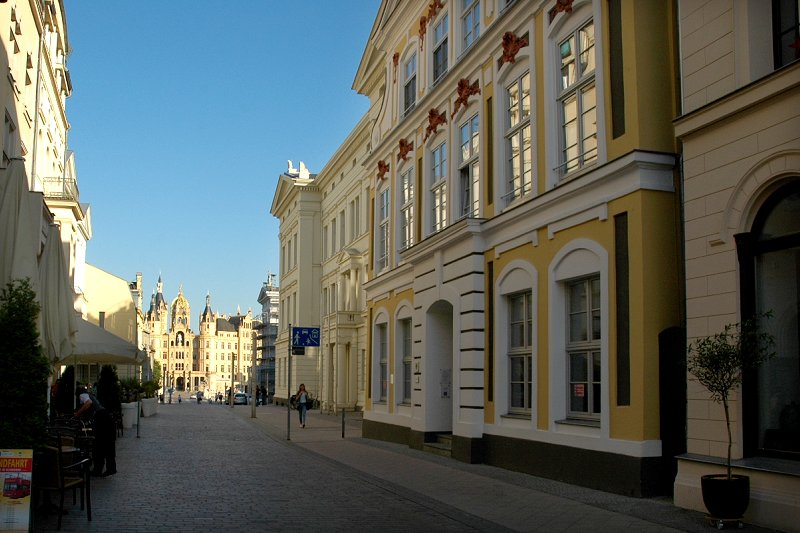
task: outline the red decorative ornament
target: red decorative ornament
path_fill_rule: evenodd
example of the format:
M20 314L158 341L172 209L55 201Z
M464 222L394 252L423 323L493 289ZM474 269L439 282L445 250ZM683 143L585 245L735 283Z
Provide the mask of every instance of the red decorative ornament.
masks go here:
M500 66L507 62L512 64L515 63L515 57L521 48L528 46L529 43L527 35L518 38L513 32L508 31L503 35L502 42L503 53L499 61Z
M433 108L428 112L428 125L426 128L424 139L426 141L431 135L436 133L438 126L447 123L446 114L440 113L437 109Z
M433 20L441 9L444 7L441 0L432 0L428 7L428 11L427 18L429 20Z
M419 34L420 50L422 50L424 45L424 40L426 32L427 24L427 20L428 20L426 16L421 16L419 23Z
M395 52L392 58L392 61L394 69L394 80L392 81L396 82L397 76L397 71L399 60L400 55L399 52Z
M554 8L554 14L557 14L561 12L572 13L572 5L574 0L556 0L556 4Z
M458 96L455 102L451 117L452 118L454 117L462 105L467 108L468 104L468 100L470 95L480 94L480 89L478 80L471 84L468 79L464 78L459 80L457 87L457 92Z
M389 163L386 162L382 160L378 160L378 170L377 177L380 181L386 179L385 173L386 174L389 170Z
M404 138L399 139L399 151L397 160L399 161L401 160L406 161L408 153L412 151L414 146L413 141L408 141Z

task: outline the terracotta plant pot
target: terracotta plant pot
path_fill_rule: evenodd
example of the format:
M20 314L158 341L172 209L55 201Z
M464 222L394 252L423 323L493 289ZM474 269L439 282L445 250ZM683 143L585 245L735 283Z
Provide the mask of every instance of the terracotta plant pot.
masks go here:
M749 504L750 492L750 480L748 476L740 475L733 475L729 480L725 474L702 475L701 482L702 495L704 503L711 517L722 519L738 519L743 516Z

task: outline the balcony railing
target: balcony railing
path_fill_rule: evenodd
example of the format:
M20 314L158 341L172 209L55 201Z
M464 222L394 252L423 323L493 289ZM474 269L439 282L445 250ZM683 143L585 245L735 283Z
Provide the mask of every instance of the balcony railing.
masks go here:
M76 180L59 177L46 177L42 179L44 197L48 199L74 201L79 201L79 193Z

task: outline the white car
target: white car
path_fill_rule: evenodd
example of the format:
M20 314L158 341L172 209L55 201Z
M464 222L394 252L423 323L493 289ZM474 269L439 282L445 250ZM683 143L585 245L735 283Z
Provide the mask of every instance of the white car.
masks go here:
M244 393L236 393L235 392L233 401L234 405L247 405L248 403L248 398L246 394Z

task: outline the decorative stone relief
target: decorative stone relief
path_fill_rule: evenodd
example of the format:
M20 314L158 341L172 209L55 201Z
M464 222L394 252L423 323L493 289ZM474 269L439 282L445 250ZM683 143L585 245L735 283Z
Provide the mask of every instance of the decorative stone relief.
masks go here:
M499 61L499 66L501 66L505 63L515 63L515 58L520 49L529 45L529 43L527 35L518 38L513 32L508 31L503 35L502 42L503 53Z
M446 114L440 113L437 109L433 108L428 112L428 125L426 128L424 139L426 141L431 135L436 133L438 126L447 123Z
M452 119L461 107L461 106L468 107L468 100L470 95L480 94L479 79L470 85L469 79L463 78L458 81L457 90L458 97L455 101L454 106L451 116Z
M408 153L412 151L414 145L413 141L408 141L404 138L399 139L399 146L398 161L402 160L403 161L407 160Z

